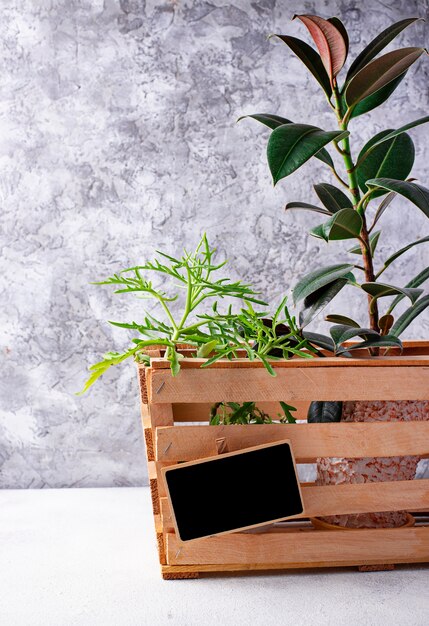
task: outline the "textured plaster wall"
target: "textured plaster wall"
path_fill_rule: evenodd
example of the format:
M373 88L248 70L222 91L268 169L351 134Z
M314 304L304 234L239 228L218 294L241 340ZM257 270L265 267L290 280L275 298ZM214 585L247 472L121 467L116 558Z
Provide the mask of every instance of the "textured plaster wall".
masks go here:
M408 16L428 14L427 0L287 2L273 0L224 2L127 0L13 0L2 3L0 129L1 261L0 487L140 485L146 480L136 383L132 364L110 374L84 398L73 396L83 383L86 366L106 350L123 348L127 343L126 331L115 330L104 321L138 319L141 302L113 296L109 290L87 284L149 257L157 246L173 252L194 244L204 229L231 262L230 273L253 283L273 302L293 284L294 279L322 264L336 262L341 244L325 245L305 235L318 218L301 212L285 215L282 208L288 200L316 201L311 182L330 178L314 160L273 190L264 155L267 132L252 121L234 122L242 113L271 112L333 130L335 124L315 81L283 45L267 41L267 34L281 31L305 37L303 27L289 21L295 11L340 16L349 28L354 52L389 23ZM428 62L420 62L388 105L353 124L354 145L360 146L373 132L400 125L428 113ZM428 231L426 221L417 209L397 201L382 219L386 233L379 246L380 256ZM400 260L385 278L403 284L428 263L428 249L421 245ZM413 131L417 146L415 176L428 185L428 128ZM427 25L418 24L401 37L398 43L428 46ZM364 321L361 298L351 290L341 296L341 308ZM408 330L408 337L428 337L428 314Z

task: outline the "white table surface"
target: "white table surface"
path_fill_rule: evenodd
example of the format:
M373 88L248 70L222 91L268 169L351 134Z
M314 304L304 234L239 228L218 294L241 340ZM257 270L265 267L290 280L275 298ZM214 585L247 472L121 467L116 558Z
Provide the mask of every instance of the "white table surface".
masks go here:
M230 575L212 575L196 580L162 581L158 565L149 492L148 488L111 488L105 489L24 490L0 491L0 626L111 626L209 626L213 625L292 626L377 626L381 625L424 626L429 625L429 566L401 566L393 572L360 573L352 569L294 571L289 573Z

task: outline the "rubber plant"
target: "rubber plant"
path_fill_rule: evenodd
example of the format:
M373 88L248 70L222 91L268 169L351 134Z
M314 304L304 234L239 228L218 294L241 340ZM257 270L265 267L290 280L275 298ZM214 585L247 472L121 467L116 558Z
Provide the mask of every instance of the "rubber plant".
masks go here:
M400 335L417 316L429 306L429 295L425 295L421 287L429 277L429 267L423 268L405 286L384 281L384 272L411 248L429 242L429 236L423 236L393 251L386 259L378 260L377 245L381 236L380 220L395 198L401 198L429 217L429 190L410 176L415 154L414 145L408 131L429 122L429 115L409 122L396 129L389 128L376 133L357 153L353 135L353 123L355 119L384 104L401 84L410 68L428 52L423 47L405 47L380 54L405 29L419 21L417 17L404 19L383 30L354 58L345 72L349 49L349 38L344 24L336 17L327 19L314 15L294 15L308 31L314 47L302 40L288 35L271 35L283 42L303 63L318 83L332 112L336 128L327 130L272 114L260 113L246 116L254 119L271 129L267 147L268 164L275 185L293 173L313 157L322 162L333 177L332 182L318 182L313 186L319 202L315 204L301 201L288 202L285 210L307 210L323 217L323 222L311 228L310 235L326 242L354 240L349 257L333 265L318 268L300 279L293 290L295 304L300 306L299 322L302 334L313 343L340 356L349 356L353 349L367 349L376 357L382 348L401 347ZM427 403L393 402L380 403L360 402L343 404L315 402L310 406L309 421L325 421L383 419L427 419L429 414ZM391 459L336 460L320 459L318 466L318 481L324 483L362 480L362 474L369 480L377 480L388 469ZM347 286L360 290L367 302L367 322L365 326L338 312L331 312L325 319L332 324L329 337L309 332L306 326ZM404 514L386 514L366 516L342 516L335 521L345 526L404 524ZM414 477L418 458L398 459L396 478ZM401 315L395 317L397 306L405 297L410 303ZM344 346L344 341L356 340L352 346ZM328 148L332 148L338 155L335 160ZM342 162L343 172L339 171L338 162Z

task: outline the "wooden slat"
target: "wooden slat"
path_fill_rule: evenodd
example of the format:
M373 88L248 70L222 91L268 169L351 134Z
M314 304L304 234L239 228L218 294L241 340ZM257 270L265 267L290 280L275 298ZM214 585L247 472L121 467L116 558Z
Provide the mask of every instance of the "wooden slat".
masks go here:
M348 457L395 456L412 455L421 456L429 454L429 422L392 422L313 424L285 424L214 426L180 426L157 428L156 457L157 461L188 461L217 455L216 440L225 436L229 452L266 443L290 439L297 463L314 462L317 457Z
M309 486L303 485L301 488L305 512L301 518L331 515L353 514L402 510L413 511L421 510L429 511L429 478L419 480L337 485L333 486ZM160 498L160 511L164 532L173 532L172 516L167 498Z
M208 422L212 403L196 403L192 404L184 403L177 403L173 405L173 414L175 422ZM281 408L278 402L260 401L257 406L273 418L277 420L277 414L281 412ZM306 420L309 403L309 401L294 402L294 406L298 410L292 414L298 420ZM286 397L284 400L287 401Z
M185 543L180 542L174 534L166 534L167 564L172 565L219 565L222 570L229 564L243 564L254 570L256 566L293 567L393 563L429 562L429 526L416 528L342 530L287 533L253 534L240 533L197 540Z
M296 401L319 400L429 400L429 363L427 366L393 367L366 367L354 368L347 366L302 368L278 368L276 377L269 376L264 369L252 368L244 370L239 368L225 369L183 369L177 377L172 377L170 371L148 368L148 394L150 402L157 403L234 401L239 402L250 400L259 401L287 399L292 404Z

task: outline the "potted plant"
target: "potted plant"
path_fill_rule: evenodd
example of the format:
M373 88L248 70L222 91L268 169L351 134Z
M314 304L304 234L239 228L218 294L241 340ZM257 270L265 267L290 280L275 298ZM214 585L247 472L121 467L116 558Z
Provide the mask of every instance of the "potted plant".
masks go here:
M323 216L323 222L313 227L309 234L327 243L354 239L349 258L341 258L337 264L319 268L300 278L293 291L294 303L301 306L299 323L302 334L313 344L340 356L350 356L351 352L367 350L374 358L399 344L399 336L429 305L429 297L421 287L429 277L429 267L423 268L404 286L384 280L384 272L412 247L429 243L429 236L423 236L396 249L385 259L379 259L377 245L382 233L380 226L382 216L396 198L402 198L429 217L429 190L410 177L414 159L414 143L407 131L429 122L429 116L407 122L399 128L380 131L356 152L353 134L353 120L384 104L400 85L412 65L428 52L422 47L408 47L381 54L386 46L406 28L417 22L418 18L405 19L390 26L376 36L352 62L343 80L338 79L348 57L349 39L344 24L336 17L325 19L315 15L295 15L306 28L316 48L290 35L272 35L286 44L318 82L338 127L330 131L267 113L247 115L271 129L267 147L268 164L275 185L314 157L326 166L336 183L318 182L313 186L319 203L289 201L285 210L306 210ZM336 459L320 458L317 465L317 484L330 484L413 479L419 457L394 458ZM391 401L337 403L315 402L310 406L309 421L429 420L429 402ZM367 322L364 326L334 309L324 318L332 324L329 337L309 332L306 327L346 286L359 290L366 305ZM396 526L408 523L405 511L330 517L326 520L347 527L376 526ZM397 306L405 298L410 304L401 315L396 315ZM336 162L328 150L331 145L339 156ZM345 341L362 339L352 345L344 345ZM340 172L337 163L342 162L344 173Z

